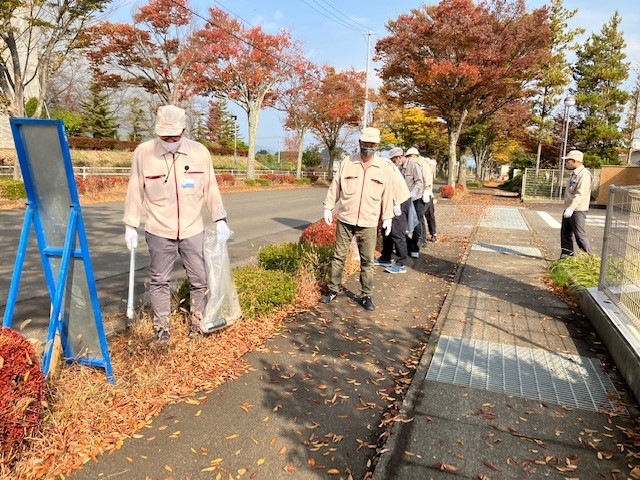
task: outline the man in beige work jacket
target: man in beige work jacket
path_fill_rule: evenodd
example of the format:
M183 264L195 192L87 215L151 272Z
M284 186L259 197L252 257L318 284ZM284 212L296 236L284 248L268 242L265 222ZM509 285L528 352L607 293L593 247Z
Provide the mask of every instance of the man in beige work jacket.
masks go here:
M561 258L574 255L574 237L579 248L587 253L591 253L590 242L585 229L585 223L590 201L592 181L591 173L586 168L583 163L583 152L576 150L571 150L564 159L566 168L572 171L569 181L564 193L564 203L565 207L561 227Z
M130 250L137 247L137 231L142 215L146 212L145 235L151 259L149 292L153 316L153 325L156 332L155 345L166 348L170 339L170 276L177 254L179 254L191 284L191 320L190 337L200 332L199 323L204 308L207 283L203 250L204 230L202 207L206 205L217 232L219 241L227 241L231 233L226 223L226 215L212 165L210 154L204 145L184 137L185 127L185 111L172 105L158 107L155 130L158 138L140 144L133 153L132 170L124 205L125 243Z
M390 234L393 215L392 166L375 154L380 141L380 132L377 128L368 127L362 130L359 141L361 151L342 161L329 189L324 204L324 218L327 225L332 225L334 212L337 218L336 243L335 251L331 266L331 277L326 294L320 299L324 303L329 303L336 298L340 289L345 260L353 237L356 239L360 256L360 274L361 292L360 303L367 311L376 309L371 298L374 268L373 256L376 243L378 222L382 214L382 226L386 235Z

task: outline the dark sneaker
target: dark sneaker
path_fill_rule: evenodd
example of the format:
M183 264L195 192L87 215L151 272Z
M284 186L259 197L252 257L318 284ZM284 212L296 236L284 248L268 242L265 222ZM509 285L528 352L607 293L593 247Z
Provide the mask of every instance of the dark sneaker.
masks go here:
M385 271L389 273L396 274L407 273L407 268L403 265L396 265L398 264L385 268Z
M374 311L375 307L370 296L362 296L360 300L360 303L365 310L370 311Z
M436 243L437 241L437 234L433 234L431 237L431 242Z
M336 298L338 294L334 291L333 290L329 290L321 297L320 301L323 303L327 304L331 302Z
M392 266L392 262L389 260L385 260L381 258L376 258L373 263L376 265L388 267Z
M153 347L158 348L167 348L169 344L170 340L170 335L169 330L161 329L156 332L156 338L151 342Z

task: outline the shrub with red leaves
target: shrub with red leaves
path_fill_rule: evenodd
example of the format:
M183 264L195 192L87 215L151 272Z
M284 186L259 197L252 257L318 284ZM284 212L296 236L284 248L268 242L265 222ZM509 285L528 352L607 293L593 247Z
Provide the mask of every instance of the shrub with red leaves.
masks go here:
M453 198L455 194L455 191L453 187L449 185L444 185L439 188L440 195L444 198Z
M231 186L235 185L235 178L232 174L228 173L223 173L219 174L216 174L216 179L219 185L227 185Z
M463 192L467 189L466 188L463 184L459 183L456 183L455 188L455 190L462 193Z
M119 176L103 177L90 176L84 179L80 176L75 177L78 193L82 195L86 194L99 193L120 184L125 184L129 181L128 177Z
M295 183L295 176L288 174L285 175L281 174L274 174L270 173L268 174L263 174L259 176L259 178L267 180L272 184L291 184Z
M300 243L309 245L322 246L335 247L336 239L336 228L337 224L335 218L331 226L326 224L324 220L320 220L308 226L302 233L300 237Z
M0 460L9 464L15 461L25 438L34 434L37 430L41 421L41 414L46 395L44 375L36 361L36 356L33 348L29 341L17 332L8 328L0 327L0 413Z

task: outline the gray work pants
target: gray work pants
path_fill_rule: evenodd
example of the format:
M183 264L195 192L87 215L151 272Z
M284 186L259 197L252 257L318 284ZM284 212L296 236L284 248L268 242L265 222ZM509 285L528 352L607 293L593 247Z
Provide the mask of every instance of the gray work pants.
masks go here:
M352 237L355 236L360 256L360 272L361 294L364 296L370 296L372 291L373 285L374 266L373 261L374 252L377 240L377 227L362 227L350 225L338 221L336 233L336 245L331 266L331 273L329 289L335 292L339 292L341 286L345 260L350 248Z
M201 316L205 306L205 297L207 286L204 257L204 232L185 239L168 239L145 232L151 261L150 268L150 285L149 289L150 301L153 313L153 325L156 330L170 328L169 316L171 312L170 276L174 266L176 254L179 254L191 285L190 293L192 318Z
M561 256L572 256L574 253L574 237L577 244L580 249L587 253L591 253L591 248L589 239L586 233L585 226L587 211L575 211L570 218L562 218L561 231Z

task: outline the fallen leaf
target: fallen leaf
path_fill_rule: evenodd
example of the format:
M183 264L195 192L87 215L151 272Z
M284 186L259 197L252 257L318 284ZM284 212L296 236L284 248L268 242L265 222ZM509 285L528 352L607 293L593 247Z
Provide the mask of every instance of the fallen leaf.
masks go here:
M442 471L447 471L454 472L458 471L458 467L448 464L441 462L437 464L436 463L436 468L437 468Z

